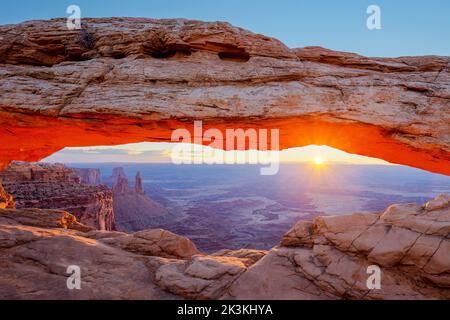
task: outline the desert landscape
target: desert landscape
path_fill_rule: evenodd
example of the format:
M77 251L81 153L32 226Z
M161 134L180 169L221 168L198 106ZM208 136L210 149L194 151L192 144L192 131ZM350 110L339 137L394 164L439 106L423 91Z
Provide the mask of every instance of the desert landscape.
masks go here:
M79 28L68 30L65 17L0 25L0 300L184 300L450 300L450 56L432 55L376 58L314 46L290 48L279 40L223 22L206 22L195 19L104 18L83 18ZM378 164L328 162L319 157L307 162L281 162L275 175L262 175L258 165L222 164L177 165L173 163L139 163L131 161L143 153L140 149L113 151L132 159L128 162L102 160L102 149L87 151L95 162L84 163L65 158L64 164L47 160L69 150L75 158L79 148L117 146L140 143L182 143L172 135L179 129L197 139L197 122L202 122L202 137L193 143L206 146L218 141L229 152L247 152L251 149L282 151L309 146L328 146L355 156L384 161ZM272 137L264 146L247 134L237 146L228 129L277 132L278 141ZM76 266L83 274L74 291L68 284L68 267ZM370 287L367 273L374 268L382 271L377 286Z
M224 249L211 253L202 252L187 238L162 229L150 229L129 233L95 228L104 217L105 208L79 203L85 211L77 213L77 218L64 210L28 208L15 208L3 188L1 192L0 227L1 234L0 297L4 299L281 299L449 299L449 234L450 196L443 194L422 205L412 203L391 205L380 213L358 213L317 217L312 220L300 220L282 236L280 241L270 250L244 249L231 250ZM60 285L66 277L64 265L79 263L89 278L83 285L83 290L71 291ZM374 262L383 267L383 286L379 291L366 288L366 268ZM57 195L35 200L33 207L48 206L67 208L67 189L63 188L65 197L56 205ZM52 174L53 178L65 179L76 171L58 166L59 174ZM22 164L21 173L42 171L41 165ZM41 175L37 180L28 180L27 185L40 184L49 177ZM252 235L255 244L263 245L262 241L257 233ZM224 221L213 214L205 219ZM213 223L208 226L211 233L218 231ZM273 230L264 226L265 232L270 234ZM87 186L77 181L79 189ZM190 217L189 221L196 222L198 217ZM80 224L76 218L92 225ZM19 207L28 205L19 201ZM97 198L89 204L99 203ZM228 229L230 238L234 233ZM215 246L205 246L209 250ZM199 233L205 230L200 227Z

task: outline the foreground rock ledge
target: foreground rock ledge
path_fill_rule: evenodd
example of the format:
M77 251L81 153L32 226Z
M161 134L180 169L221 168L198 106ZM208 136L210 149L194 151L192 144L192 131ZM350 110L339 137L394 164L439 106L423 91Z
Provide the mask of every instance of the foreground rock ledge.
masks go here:
M450 174L450 76L449 57L432 56L391 58L368 58L349 53L337 52L317 47L290 49L277 40L220 22L209 23L179 19L163 20L125 18L85 19L81 30L67 31L64 19L25 22L19 25L0 25L0 169L12 160L36 161L67 146L108 145L144 141L168 141L174 129L185 127L192 130L193 119L204 120L205 128L280 128L282 149L313 144L325 144L348 152L384 159L391 162L409 165L444 174Z
M392 205L380 214L359 214L319 217L312 222L300 221L283 237L280 245L267 252L256 250L223 250L212 255L201 254L190 240L163 230L146 230L132 234L110 231L98 231L78 223L73 216L63 211L31 209L0 209L0 299L238 299L450 299L450 196L442 195L422 206L417 204ZM66 286L67 277L66 270L68 265L80 265L82 272L81 290L68 290ZM367 290L367 266L375 264L382 268L381 290Z

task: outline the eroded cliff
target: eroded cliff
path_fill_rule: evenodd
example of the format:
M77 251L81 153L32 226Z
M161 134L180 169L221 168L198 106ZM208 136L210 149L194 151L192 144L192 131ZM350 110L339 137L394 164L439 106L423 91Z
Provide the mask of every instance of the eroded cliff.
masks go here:
M107 187L102 185L94 186L82 184L81 179L73 170L61 164L28 163L22 162L12 162L0 175L5 190L13 196L16 208L28 208L57 209L64 210L71 213L83 224L102 230L115 230L112 193Z

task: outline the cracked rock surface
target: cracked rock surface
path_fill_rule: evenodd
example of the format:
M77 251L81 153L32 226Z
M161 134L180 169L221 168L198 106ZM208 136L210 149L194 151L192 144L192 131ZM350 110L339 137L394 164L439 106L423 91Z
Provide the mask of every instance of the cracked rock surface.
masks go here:
M238 250L225 250L209 255L199 252L191 241L163 230L147 230L131 234L112 231L98 231L77 222L75 217L63 211L35 209L0 209L0 298L5 299L450 299L450 196L444 194L424 205L412 204L392 205L380 214L357 214L318 217L313 221L300 221L286 233L278 246L268 251L246 249ZM81 269L81 290L68 290L66 284L68 276L66 270L69 265L78 265ZM367 286L367 266L376 265L381 268L381 289L369 290Z
M308 299L317 296L321 298L376 299L450 299L450 195L443 194L423 206L416 204L392 205L380 214L354 214L343 216L327 216L317 217L313 222L301 221L285 234L279 246L273 249L252 267L231 286L227 297L238 298L267 299L272 297ZM368 290L366 282L369 276L367 270L372 264L381 267L381 289Z

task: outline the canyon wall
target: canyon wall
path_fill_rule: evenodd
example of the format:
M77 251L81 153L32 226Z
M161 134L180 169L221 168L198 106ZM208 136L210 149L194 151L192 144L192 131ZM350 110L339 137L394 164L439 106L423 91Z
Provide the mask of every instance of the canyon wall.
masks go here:
M450 175L450 74L449 57L432 56L387 58L368 58L356 54L332 51L318 47L291 49L275 39L250 32L223 22L204 22L180 19L103 18L83 19L82 30L67 30L65 19L25 22L20 24L0 26L0 149L0 169L14 159L36 161L68 146L110 145L146 141L170 141L174 129L184 128L193 131L193 120L203 120L204 129L217 128L224 134L226 128L280 129L280 149L314 144L330 146L352 153L373 157Z
M145 230L130 234L113 231L98 231L78 223L73 216L64 211L31 209L0 209L0 299L7 299L388 299L450 299L450 196L442 195L424 205L414 204L392 205L380 214L332 216L320 217L311 222L300 221L283 238L279 245L267 252L258 250L225 250L209 255L199 252L191 241L164 230ZM66 285L67 277L67 266L75 264L81 267L81 290L68 290ZM367 288L368 267L378 265L381 269L380 288Z
M102 230L114 230L115 226L112 193L106 186L92 186L81 183L81 179L74 171L61 164L53 164L16 162L12 162L3 172L0 172L0 178L6 191L12 195L17 208L28 208L59 209L67 211L74 215L81 223Z

